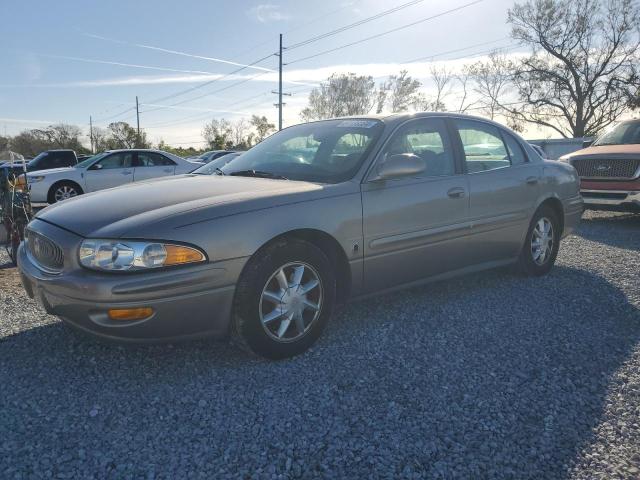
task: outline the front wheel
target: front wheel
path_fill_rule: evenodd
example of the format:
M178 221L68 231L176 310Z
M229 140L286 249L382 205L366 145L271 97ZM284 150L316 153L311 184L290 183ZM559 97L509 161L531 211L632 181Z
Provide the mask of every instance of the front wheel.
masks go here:
M73 182L67 181L63 181L55 184L50 190L48 196L48 203L51 204L81 195L83 193L81 188Z
M326 255L314 245L297 239L283 239L267 247L250 260L238 283L234 305L233 334L238 342L260 356L272 359L292 357L305 351L317 340L332 314L335 300L336 281L331 265Z
M519 261L520 268L526 275L539 276L547 274L552 268L555 262L559 248L561 233L560 223L556 211L548 206L542 206L536 212L531 222Z

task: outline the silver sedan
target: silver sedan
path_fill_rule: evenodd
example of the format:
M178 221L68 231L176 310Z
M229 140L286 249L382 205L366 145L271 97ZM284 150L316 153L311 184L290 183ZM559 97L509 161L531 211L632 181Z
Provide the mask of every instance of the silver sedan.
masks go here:
M25 290L51 313L82 330L105 338L136 341L173 340L207 335L232 336L251 351L271 359L301 354L317 340L337 305L351 299L516 262L526 275L546 275L554 264L561 239L575 229L583 210L577 173L570 165L542 160L521 137L496 123L464 115L422 114L328 120L286 128L220 168L205 166L191 174L125 186L64 201L43 210L29 225L19 253L19 266Z

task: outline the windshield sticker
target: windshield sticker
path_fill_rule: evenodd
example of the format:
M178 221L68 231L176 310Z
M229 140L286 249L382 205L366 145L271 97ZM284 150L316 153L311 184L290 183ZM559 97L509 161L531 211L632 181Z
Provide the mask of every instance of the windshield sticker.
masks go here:
M367 120L344 120L337 125L337 127L358 128L371 128L377 124L377 121Z

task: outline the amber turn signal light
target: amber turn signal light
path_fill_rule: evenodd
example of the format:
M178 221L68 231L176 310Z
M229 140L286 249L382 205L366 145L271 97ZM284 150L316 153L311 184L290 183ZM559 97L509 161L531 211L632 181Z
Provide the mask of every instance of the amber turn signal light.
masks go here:
M203 253L193 248L176 245L164 245L167 256L163 266L168 266L177 265L200 262L205 260Z
M144 307L140 308L118 309L108 309L108 315L111 320L120 321L129 321L142 320L150 317L154 313L152 308L148 307Z

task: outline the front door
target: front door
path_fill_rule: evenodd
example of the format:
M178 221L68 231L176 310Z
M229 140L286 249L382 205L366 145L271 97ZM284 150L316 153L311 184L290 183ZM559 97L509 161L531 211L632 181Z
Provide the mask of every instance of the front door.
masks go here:
M452 122L459 136L455 140L460 142L469 181L470 195L469 217L472 223L470 240L470 247L474 256L473 263L481 263L511 259L518 255L539 195L539 183L542 171L541 165L529 162L522 148L513 135L487 122L455 118Z
M115 152L103 158L89 167L85 173L85 191L90 192L115 187L133 182L133 169L132 164L134 152L126 151L122 152Z
M367 292L380 290L459 268L464 266L466 253L466 234L468 230L468 188L467 179L456 162L451 140L444 120L439 118L412 119L400 127L392 136L376 160L382 163L387 156L405 153L412 153L425 159L426 171L415 177L365 182L362 187L364 247L364 285Z

